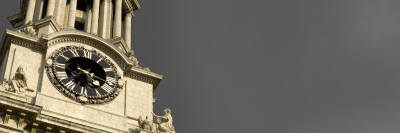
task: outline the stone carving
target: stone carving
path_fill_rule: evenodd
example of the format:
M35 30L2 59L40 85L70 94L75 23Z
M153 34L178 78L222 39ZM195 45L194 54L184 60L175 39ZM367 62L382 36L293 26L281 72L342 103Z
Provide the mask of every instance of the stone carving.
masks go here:
M155 120L157 125L156 126L157 132L162 133L175 133L175 131L174 127L172 123L173 121L171 113L171 110L168 108L164 110L164 116L158 116L156 115L152 112L154 119Z
M130 60L132 60L134 62L133 66L135 67L139 67L139 62L135 56L134 55L134 51L132 50L127 53Z
M142 129L146 130L151 131L153 130L152 125L153 127L153 122L150 120L148 116L146 116L146 120L145 118L144 120L142 116L139 116L139 120L138 121L140 129Z
M146 67L144 68L143 69L147 71L151 71L150 68Z
M15 74L14 79L9 79L11 80L4 79L2 87L7 91L13 92L19 94L23 94L27 91L33 92L34 90L28 88L27 84L27 80L23 69L22 66L19 66Z
M33 27L33 22L31 21L29 21L25 28L22 29L18 32L22 32L31 36L36 36L37 35L36 31Z

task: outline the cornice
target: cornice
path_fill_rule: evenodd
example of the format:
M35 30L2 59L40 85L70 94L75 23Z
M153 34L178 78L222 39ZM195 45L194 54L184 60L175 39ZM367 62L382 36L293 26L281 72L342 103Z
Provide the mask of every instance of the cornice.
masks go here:
M7 18L11 25L15 28L21 26L22 24L23 17L22 16L20 13L16 13L18 14L15 14L11 16L7 17Z
M139 2L137 1L139 0L130 0L134 3L135 9L133 10L137 10L141 9L141 6Z
M64 42L76 42L86 44L97 48L114 59L114 60L123 70L125 75L148 83L153 84L153 90L155 91L163 76L159 74L143 69L139 67L133 67L134 63L127 55L127 50L125 42L121 39L117 40L106 40L94 35L88 33L75 30L66 29L62 29L58 32L48 35L44 35L40 38L39 38L15 31L7 29L3 37L3 45L0 52L0 57L4 56L11 42L15 44L33 49L39 51L45 51L49 47ZM119 48L113 43L122 44L125 50ZM47 20L51 21L52 19Z
M122 48L117 50L121 50L125 53L128 53L130 49L129 48L126 43L122 37L117 37L119 38L111 39L110 41L111 43L118 47L118 46L122 46L120 47Z
M39 28L45 26L50 25L54 30L54 32L57 32L61 30L61 27L60 26L54 18L53 16L49 16L49 17L44 18L34 22L35 27Z
M154 92L161 81L163 77L162 75L149 71L145 70L141 68L132 67L131 69L124 73L124 77L125 76L132 78L148 83L153 84L153 92Z
M99 129L73 122L61 119L47 115L43 114L41 114L37 117L36 121L37 121L45 123L50 123L59 127L65 127L65 128L74 130L84 132L102 133L112 133L110 132Z
M124 4L125 2L129 10L133 10L133 11L141 9L141 6L137 0L124 0Z
M28 34L23 33L19 33L19 32L7 29L6 29L4 34L3 35L2 43L0 51L0 58L3 59L5 55L7 50L9 50L10 44L13 43L21 46L30 48L33 50L39 51L43 51L44 49L43 45L44 46L41 42L39 38L27 35ZM0 63L4 62L2 61L4 60L0 60Z
M61 43L66 42L76 42L90 45L97 48L103 52L107 54L112 58L113 58L116 63L124 70L131 68L133 65L133 61L129 60L129 59L125 53L113 44L112 43L101 38L97 36L83 32L72 30L63 29L59 32L58 32L51 34L46 38L49 42L47 43L47 47Z
M0 101L2 101L0 104L3 105L8 106L8 108L20 110L23 110L24 113L27 113L27 117L29 117L29 119L33 119L42 111L42 107L37 105L35 105L28 103L25 101L16 100L14 94L9 94L8 92L0 91L1 94ZM17 115L19 114L15 114L13 115ZM3 107L2 109L4 109Z

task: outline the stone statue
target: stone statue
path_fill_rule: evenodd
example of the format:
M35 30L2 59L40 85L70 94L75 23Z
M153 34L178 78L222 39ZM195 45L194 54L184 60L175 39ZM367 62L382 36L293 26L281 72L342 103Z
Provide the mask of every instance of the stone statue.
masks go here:
M14 79L9 79L11 80L4 79L3 84L3 88L7 91L13 92L15 93L22 94L26 92L26 91L30 91L33 92L33 90L29 89L27 86L27 80L23 69L22 66L19 66L15 74Z
M37 34L34 28L33 27L33 22L31 21L29 21L25 28L22 29L18 32L22 32L31 36L36 36Z
M152 129L153 123L148 117L149 116L146 116L146 120L145 118L144 120L142 116L139 116L139 122L138 120L139 126L142 130L143 129L150 131L154 130Z
M134 55L134 51L132 50L128 52L128 55L129 59L133 61L134 63L134 67L139 67L139 62L135 56Z
M168 108L164 110L164 116L158 116L153 113L152 112L155 122L156 120L157 127L156 125L157 131L157 132L164 133L175 133L175 130L173 124L172 125L173 120L171 114L171 110Z

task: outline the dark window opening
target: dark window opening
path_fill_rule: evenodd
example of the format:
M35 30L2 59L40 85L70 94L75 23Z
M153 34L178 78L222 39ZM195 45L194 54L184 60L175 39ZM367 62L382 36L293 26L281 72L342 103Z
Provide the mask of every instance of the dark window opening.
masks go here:
M43 0L42 12L41 17L42 18L46 17L47 9L48 4L48 0Z
M86 12L86 9L87 5L85 1L83 0L78 0L77 3L77 10L80 10Z
M81 22L76 21L75 23L75 27L74 25L75 29L79 30L84 31L85 24Z

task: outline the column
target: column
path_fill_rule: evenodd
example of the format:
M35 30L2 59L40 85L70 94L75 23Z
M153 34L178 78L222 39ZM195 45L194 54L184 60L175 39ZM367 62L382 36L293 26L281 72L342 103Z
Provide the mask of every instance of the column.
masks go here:
M48 0L47 12L46 16L48 17L49 16L53 16L55 7L55 0Z
M113 34L113 38L121 37L121 29L122 13L122 0L115 0L115 12L114 21Z
M70 0L70 6L69 15L67 27L70 28L74 28L76 15L77 1L78 0Z
M33 20L33 18L35 7L35 0L29 0L28 5L27 11L24 24L28 24L28 22Z
M91 32L92 34L97 35L98 31L99 11L100 4L100 0L93 0L93 10L92 10L93 12L92 17Z
M128 12L127 14L126 12L125 19L125 41L129 49L131 49L131 21L133 14L133 12Z

